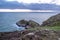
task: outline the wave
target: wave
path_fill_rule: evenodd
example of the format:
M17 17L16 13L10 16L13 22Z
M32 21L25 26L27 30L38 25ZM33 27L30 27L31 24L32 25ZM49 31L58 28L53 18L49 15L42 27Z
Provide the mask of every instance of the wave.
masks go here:
M25 27L20 26L19 28L16 24L12 25L17 28L16 30L18 31L25 30Z

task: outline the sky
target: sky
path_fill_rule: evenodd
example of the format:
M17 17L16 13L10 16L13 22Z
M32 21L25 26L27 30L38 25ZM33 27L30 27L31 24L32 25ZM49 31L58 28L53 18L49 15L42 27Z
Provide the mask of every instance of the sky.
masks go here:
M6 10L10 12L10 11L18 11L18 10L15 10L15 7L16 9L30 9L28 10L29 13L32 10L34 11L34 10L37 10L38 9L38 11L37 12L41 12L39 11L40 10L42 9L42 10L49 10L49 12L51 12L51 10L60 10L60 0L3 0L3 2L6 2L9 3L12 2L12 4L9 4L7 5L7 4L1 4L0 8L2 8L2 9L0 9L0 13L1 11L3 12L3 11L5 12L5 9L4 8L8 8ZM21 6L19 3L26 3L29 4L29 5L26 6L26 5L23 5ZM19 5L13 4L13 3L18 2ZM36 4L33 5L31 3L39 3L38 5ZM10 10L10 8L13 8L14 10ZM42 3L46 3L43 5ZM39 4L42 4L42 5L39 5ZM54 4L56 4L55 6ZM20 12L21 10L19 10ZM12 5L14 5L12 6ZM44 6L46 6L44 7ZM20 7L22 7L20 8ZM2 9L4 9L2 10ZM24 11L25 12L25 10ZM1 1L1 0L0 0ZM30 4L31 4L31 5ZM51 5L50 4L51 4ZM6 5L6 6L5 5ZM20 5L20 6L19 6ZM43 7L42 6L43 6ZM47 7L48 7L48 8ZM33 10L34 9L34 10ZM27 10L26 10L27 11ZM23 11L22 11L23 12Z
M53 4L60 5L60 0L5 0L6 2L10 2L17 1L18 3L22 3L20 2L25 3L29 3L27 4L34 3L44 3Z

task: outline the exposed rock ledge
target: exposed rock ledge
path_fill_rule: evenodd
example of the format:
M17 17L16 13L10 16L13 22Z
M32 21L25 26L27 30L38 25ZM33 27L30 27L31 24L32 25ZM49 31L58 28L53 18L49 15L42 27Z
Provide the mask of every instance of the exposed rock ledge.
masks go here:
M38 30L34 31L25 30L23 31L17 32L19 31L12 32L8 32L0 33L0 40L58 40L59 38L60 32L58 35L58 32L50 30Z

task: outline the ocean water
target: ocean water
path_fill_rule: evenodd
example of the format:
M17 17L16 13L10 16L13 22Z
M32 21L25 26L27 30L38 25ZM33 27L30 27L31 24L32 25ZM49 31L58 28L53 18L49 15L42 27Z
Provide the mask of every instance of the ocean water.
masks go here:
M16 24L16 22L23 19L27 20L31 20L35 21L40 24L42 24L42 22L46 20L50 17L57 14L57 13L52 12L48 13L50 12L44 12L36 13L38 12L34 13L30 12L31 13L25 12L26 13L22 12L23 13L19 12L21 13L17 12L13 13L15 12L0 12L0 32L8 32L17 31L15 30L20 31L26 29L23 27L18 27Z

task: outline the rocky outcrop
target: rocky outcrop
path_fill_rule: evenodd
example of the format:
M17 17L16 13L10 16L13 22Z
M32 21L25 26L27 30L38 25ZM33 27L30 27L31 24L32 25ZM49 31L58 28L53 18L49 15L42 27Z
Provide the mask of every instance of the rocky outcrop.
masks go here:
M26 30L22 31L18 32L20 31L10 32L8 32L0 33L0 40L58 40L59 36L60 35L56 35L59 34L52 30L37 30L35 31Z
M56 14L58 15L55 15L51 17L47 20L43 22L42 26L60 26L60 14Z
M57 35L54 31L42 30L38 31L32 33L29 33L23 36L25 37L21 38L24 40L58 40L59 37Z
M16 21L16 26L17 24L20 28L20 26L28 28L33 27L37 27L41 25L36 22L31 20L27 21L28 20L21 20L17 22Z

